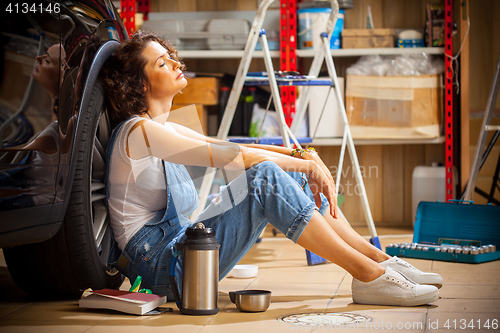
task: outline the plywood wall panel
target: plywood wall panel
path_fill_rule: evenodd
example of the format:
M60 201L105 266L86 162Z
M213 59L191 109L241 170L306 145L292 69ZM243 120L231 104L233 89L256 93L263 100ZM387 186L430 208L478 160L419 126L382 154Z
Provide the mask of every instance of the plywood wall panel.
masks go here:
M350 223L359 224L364 224L364 218L363 216L359 197L355 194L354 189L355 181L352 173L352 169L349 156L347 154L344 162L339 192L345 194L345 201L341 209ZM338 171L338 165L340 153L340 147L337 146L333 147L322 146L324 147L316 147L320 156L325 164L332 172L333 179L335 179Z
M477 0L475 1L469 1L470 7L470 19L471 23L470 32L470 106L471 111L485 110L495 68L500 52L500 2L495 0ZM500 110L500 98L497 98L495 108Z
M151 12L168 12L179 11L178 8L178 1L176 0L171 1L167 0L158 0L154 1L151 1L150 4L151 8Z
M424 145L425 151L424 164L427 165L432 165L432 163L436 163L444 165L445 159L445 148L444 144L435 144L431 145Z
M217 0L198 0L196 1L197 7L197 11L216 11L217 9Z
M382 151L383 155L383 168L382 172L383 188L383 193L382 208L384 221L396 225L404 225L404 203L403 166L403 145L388 145L383 147Z
M178 11L186 12L197 11L197 1L195 0L181 0L183 1L178 1L178 7L177 5Z
M364 176L364 182L373 219L376 226L386 226L390 225L411 226L412 216L411 205L412 179L413 169L419 165L429 165L433 162L442 162L444 151L443 145L421 145L389 145L385 146L375 145L360 146L356 147L361 169ZM341 183L341 190L345 193L346 200L342 209L351 224L357 226L365 226L366 222L359 195L355 191L356 182L349 156L346 152ZM331 170L336 171L341 147L317 147L319 153L325 164Z
M425 1L419 0L406 1L396 0L383 0L382 11L383 17L382 28L420 29L423 29L425 24Z
M347 151L346 153L342 171L342 177L340 183L340 190L344 193L345 197L344 210L345 215L349 222L354 225L359 224L363 225L365 221L361 204L361 200L359 196L356 192L356 182L352 169L352 165ZM338 156L337 161L338 163Z
M361 167L364 178L364 183L372 215L373 221L383 221L384 218L382 209L383 197L383 189L382 174L383 162L382 146L378 145L370 145L368 146L361 146L357 147Z
M257 8L257 1L255 0L232 0L235 1L237 4L237 10L256 10ZM279 2L279 0L276 0L276 2Z
M412 182L414 167L425 164L425 145L404 145L403 148L403 184L404 204L403 208L404 224L408 224L408 221L412 221L413 217L412 206Z
M233 0L217 0L217 10L222 11L233 10L237 10L237 1Z
M373 220L376 221L382 221L384 217L382 209L382 189L383 185L382 180L383 157L382 152L382 146L373 146L361 146L357 148L363 175L363 179Z
M256 0L151 0L151 12L160 12L167 11L171 12L180 11L216 11L239 10L257 10Z
M383 28L383 4L381 0L353 0L354 8L346 10L345 14L344 27L348 29L357 29L366 28L366 19L368 11L368 5L370 6L372 14L373 22L375 28Z

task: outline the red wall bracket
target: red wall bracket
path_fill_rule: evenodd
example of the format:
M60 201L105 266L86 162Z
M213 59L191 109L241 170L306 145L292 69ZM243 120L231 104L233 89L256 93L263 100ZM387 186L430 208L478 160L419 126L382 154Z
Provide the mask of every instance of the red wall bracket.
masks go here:
M446 203L449 199L453 199L453 188L454 184L453 179L453 76L454 76L452 59L453 53L452 41L453 33L453 23L452 0L445 0L445 95L445 151L446 185Z
M148 20L148 15L150 11L150 0L138 0L138 12L144 13L143 14L143 20L146 21Z
M121 0L120 3L121 10L120 14L128 34L130 35L135 31L136 27L135 23L136 5L136 0Z
M296 26L297 22L296 13L296 0L280 0L280 71L297 71L297 66L296 47L297 43ZM296 92L296 87L281 87L281 98L283 106L283 110L287 125L291 126L292 121L295 114Z

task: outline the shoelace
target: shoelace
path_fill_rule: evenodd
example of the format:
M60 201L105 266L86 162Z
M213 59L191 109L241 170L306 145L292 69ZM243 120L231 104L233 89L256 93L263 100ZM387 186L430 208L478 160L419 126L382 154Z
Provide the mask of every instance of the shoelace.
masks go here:
M418 269L407 262L399 259L400 258L396 259L396 263L402 264L408 268L418 271L419 271Z
M386 279L388 281L396 282L404 287L412 289L414 288L414 285L411 285L403 281L398 280L400 279L394 279L396 278L392 277L387 276Z

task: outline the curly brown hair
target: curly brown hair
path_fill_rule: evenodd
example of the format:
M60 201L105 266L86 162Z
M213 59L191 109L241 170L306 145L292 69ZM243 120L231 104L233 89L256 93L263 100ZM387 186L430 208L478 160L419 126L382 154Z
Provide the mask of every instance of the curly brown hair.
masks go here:
M186 68L178 55L177 51L169 41L162 38L157 33L138 31L132 35L130 40L123 43L118 48L104 66L100 74L101 80L104 88L106 104L111 121L115 125L130 118L135 115L143 115L148 111L148 107L146 97L146 89L149 83L146 73L144 69L147 62L142 55L144 50L149 42L157 42L167 50L172 59L181 63L181 69Z

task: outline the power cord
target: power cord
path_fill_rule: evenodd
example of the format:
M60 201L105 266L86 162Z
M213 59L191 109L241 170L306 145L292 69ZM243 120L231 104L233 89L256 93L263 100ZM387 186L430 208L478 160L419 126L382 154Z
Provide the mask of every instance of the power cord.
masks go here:
M458 77L459 71L458 57L459 57L461 53L465 43L465 41L468 36L470 29L470 18L468 15L467 20L467 29L463 38L459 49L456 55L452 56L448 55L445 52L445 56L451 59L450 67L452 67L451 70L452 71L455 78L456 93L459 94L460 90L460 85ZM456 31L452 34L456 34L457 32Z

